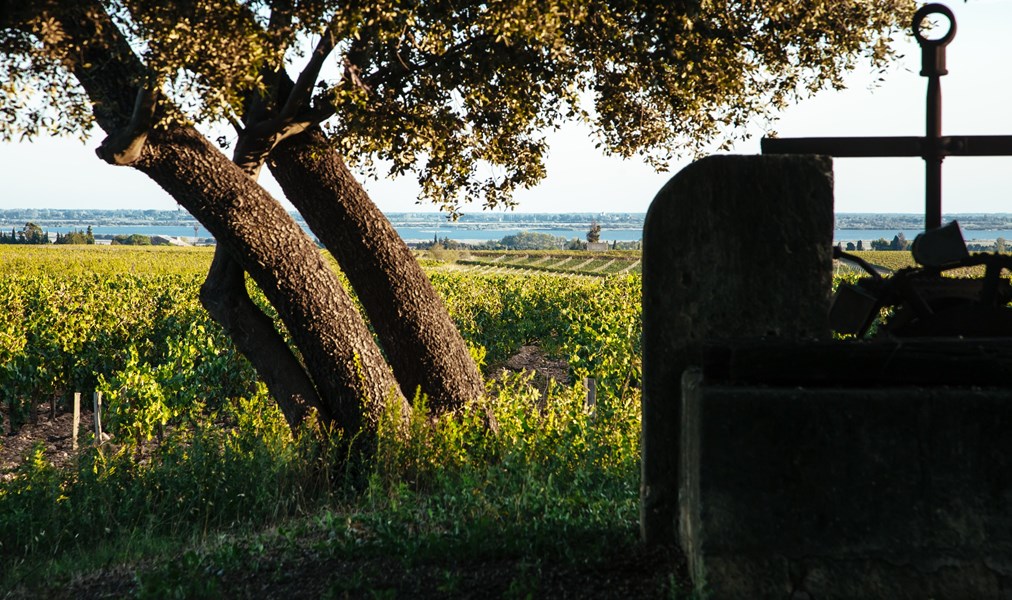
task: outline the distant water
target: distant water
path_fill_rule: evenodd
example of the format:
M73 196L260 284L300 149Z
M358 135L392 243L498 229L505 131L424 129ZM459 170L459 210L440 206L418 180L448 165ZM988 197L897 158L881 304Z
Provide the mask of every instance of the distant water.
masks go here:
M126 235L139 234L149 236L158 235L189 239L194 238L194 228L190 226L155 226L133 225L125 225L121 226L92 226L93 235ZM88 225L84 226L69 226L43 227L43 229L52 233L59 233L63 234L73 231L85 231ZM212 238L211 234L201 226L197 232L197 238Z
M569 239L576 238L584 239L588 228L576 229L550 228L546 229L525 229L513 228L491 229L475 229L444 225L438 227L426 227L394 226L398 233L406 242L421 242L446 237L458 241L479 242L491 240L498 240L508 235L514 235L522 231L529 231L544 233ZM92 226L92 232L96 235L124 235L139 234L148 236L159 235L181 238L185 240L194 238L194 230L192 226L159 226L126 225L122 226ZM643 232L639 229L601 229L601 241L636 241L641 239ZM79 231L87 227L49 227L45 230L55 233L66 233L70 231ZM197 233L197 238L211 238L211 234L201 226Z
M479 229L459 227L449 224L442 224L438 227L394 226L405 242L420 242L447 237L454 240L478 243L491 240L498 240L508 235L514 235L522 231L531 231L570 239L577 238L584 239L588 229L558 228L530 229L510 228L495 228ZM123 225L119 226L95 226L91 228L95 235L161 235L189 239L194 237L193 226L161 226ZM844 242L861 240L870 241L881 239L892 240L900 231L911 242L921 230L912 229L896 230L874 229L839 229L834 232L834 241ZM1000 237L1012 241L1012 229L996 230L962 230L967 243L977 240L994 240ZM642 229L602 229L601 241L638 241L642 239ZM48 227L47 231L63 233L81 230L85 227ZM212 238L211 234L201 226L197 232L197 238Z
M558 228L532 229L507 228L499 229L470 229L458 228L448 225L437 227L395 227L402 239L408 242L430 241L436 238L447 237L458 241L479 242L494 240L499 240L508 235L514 235L523 231L546 234L567 239L579 238L584 239L587 233L587 228L576 229ZM639 241L642 237L642 229L610 229L602 228L600 236L601 241Z
M898 233L902 232L907 240L912 241L922 230L907 229L903 230L859 229L839 229L834 232L834 240L843 242L860 240L869 241L884 239L891 241ZM1008 229L996 230L972 230L962 229L964 239L968 242L976 240L994 240L1000 237L1012 241L1012 230Z

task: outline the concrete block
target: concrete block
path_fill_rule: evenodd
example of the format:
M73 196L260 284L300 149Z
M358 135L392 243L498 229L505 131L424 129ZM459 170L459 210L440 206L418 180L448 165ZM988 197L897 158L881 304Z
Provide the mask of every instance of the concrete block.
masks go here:
M695 584L708 588L715 600L727 599L1012 598L1012 390L913 386L863 389L816 389L704 385L699 370L687 370L681 396L679 537Z

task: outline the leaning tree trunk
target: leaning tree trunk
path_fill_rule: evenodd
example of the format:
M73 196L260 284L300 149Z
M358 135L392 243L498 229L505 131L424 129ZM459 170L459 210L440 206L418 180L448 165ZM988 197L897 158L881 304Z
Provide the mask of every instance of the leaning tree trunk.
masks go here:
M483 381L464 341L435 290L406 245L330 145L319 126L280 142L271 154L267 164L287 197L303 216L311 229L336 259L355 290L375 330L404 394L410 397L419 389L429 397L430 405L437 410L455 409L484 393Z
M310 378L268 316L253 303L246 289L244 270L222 245L217 245L208 275L200 290L201 303L212 317L223 329L241 353L251 362L277 402L292 430L298 429L315 410L318 423L327 423L332 420Z
M192 127L171 125L146 132L140 139L140 155L129 163L152 178L205 226L261 287L285 324L297 346L328 415L348 433L372 429L387 401L395 402L403 413L407 404L368 329L334 273L310 239L277 202ZM135 82L144 80L145 70L99 3L79 1L71 12L56 15L70 39L60 42L78 50L72 69L93 102L96 121L113 137L129 131L137 90Z

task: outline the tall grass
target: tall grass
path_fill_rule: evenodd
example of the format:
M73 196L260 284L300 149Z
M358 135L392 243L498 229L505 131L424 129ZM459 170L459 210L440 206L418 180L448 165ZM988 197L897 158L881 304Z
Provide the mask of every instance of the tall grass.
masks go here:
M83 452L74 466L59 470L44 460L38 448L0 488L0 560L9 565L0 582L9 586L66 568L64 557L76 562L103 542L114 549L106 553L119 561L136 552L137 539L203 540L223 532L254 532L307 515L326 536L330 553L341 554L375 548L412 560L454 552L469 558L535 554L565 557L578 548L582 554L592 546L634 540L637 507L639 404L600 401L591 413L580 387L555 387L544 404L522 374L500 384L496 393L457 414L431 416L421 397L407 425L391 415L383 421L375 453L367 465L353 463L342 440L307 434L294 437L262 387L254 396L229 402L219 413L179 427L140 461L133 445L94 447Z

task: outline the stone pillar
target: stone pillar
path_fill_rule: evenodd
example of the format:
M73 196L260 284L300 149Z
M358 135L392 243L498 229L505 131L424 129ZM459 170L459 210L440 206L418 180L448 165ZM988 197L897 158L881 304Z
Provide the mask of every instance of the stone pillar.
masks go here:
M677 541L681 379L685 369L699 363L692 349L704 339L777 337L791 339L826 338L829 332L827 320L832 273L833 191L831 159L825 157L787 156L713 156L695 162L674 176L656 196L646 216L643 239L643 401L641 524L643 539L650 544L671 544Z

